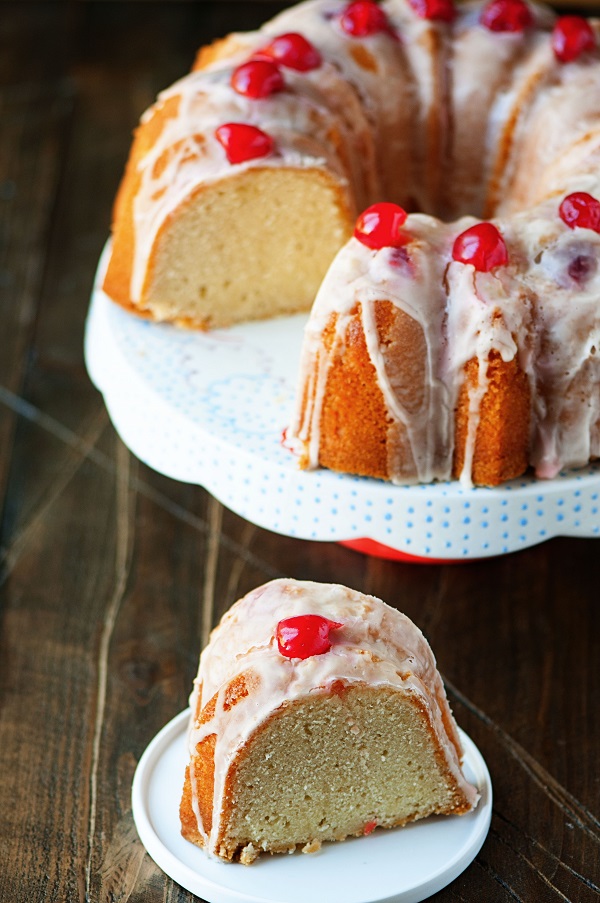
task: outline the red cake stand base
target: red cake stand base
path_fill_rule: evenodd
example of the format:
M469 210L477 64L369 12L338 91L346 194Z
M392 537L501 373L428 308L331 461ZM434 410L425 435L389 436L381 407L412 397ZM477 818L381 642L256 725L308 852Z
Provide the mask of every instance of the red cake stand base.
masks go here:
M464 563L464 560L458 559L446 559L415 556L401 551L367 538L352 540L340 541L339 544L350 549L375 557L391 560L408 562L412 563L428 565L435 564L455 564ZM469 559L472 561L478 559Z

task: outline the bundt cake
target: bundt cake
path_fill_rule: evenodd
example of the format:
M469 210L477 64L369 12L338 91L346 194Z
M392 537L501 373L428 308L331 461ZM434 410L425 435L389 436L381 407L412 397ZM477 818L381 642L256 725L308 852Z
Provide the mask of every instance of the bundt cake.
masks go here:
M461 772L461 744L431 649L419 629L408 618L376 598L340 586L280 579L262 586L241 599L226 613L202 654L192 697L188 741L190 760L186 772L180 811L183 836L215 856L250 863L261 852L316 851L321 843L369 833L376 828L397 826L434 814L463 814L477 805L478 793Z
M305 332L297 409L288 439L300 442L303 467L325 466L343 472L373 476L403 483L457 477L466 485L495 485L522 474L531 463L539 477L553 477L565 466L583 465L600 454L600 250L600 203L584 192L575 192L560 203L553 197L525 213L496 219L496 225L465 219L447 226L388 205L377 205L358 220L356 234L337 256L319 292Z
M591 212L600 197L600 23L575 16L556 17L548 9L519 0L453 5L452 0L310 0L280 14L256 32L232 35L199 52L193 72L168 89L142 118L115 205L112 251L103 287L109 296L127 308L148 317L203 328L309 309L334 256L349 238L324 283L308 330L298 408L292 433L301 442L303 463L406 482L460 477L464 484L494 485L522 473L530 463L539 476L553 476L565 465L579 465L600 454L598 247L600 226ZM351 237L357 212L384 202L413 212L392 239L376 227L370 245ZM559 213L566 206L579 211L569 220Z

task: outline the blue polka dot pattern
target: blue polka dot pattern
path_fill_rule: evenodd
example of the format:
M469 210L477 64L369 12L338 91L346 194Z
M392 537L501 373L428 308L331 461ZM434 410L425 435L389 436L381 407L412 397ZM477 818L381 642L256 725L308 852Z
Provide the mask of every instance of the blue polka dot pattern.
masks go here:
M422 486L394 486L380 481L341 475L326 471L302 472L282 437L292 412L304 316L285 318L202 334L145 322L122 311L97 291L90 311L86 337L86 359L90 375L104 395L109 414L122 439L139 458L158 471L179 480L201 484L229 508L258 525L286 535L322 540L369 538L415 556L462 559L485 557L525 548L556 535L600 536L600 463L562 474L550 482L526 477L494 489L465 489L455 482Z

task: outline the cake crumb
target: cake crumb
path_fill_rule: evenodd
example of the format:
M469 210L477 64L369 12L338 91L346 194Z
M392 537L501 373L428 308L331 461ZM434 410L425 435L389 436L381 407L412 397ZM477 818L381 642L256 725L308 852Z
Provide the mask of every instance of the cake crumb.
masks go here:
M318 839L314 839L308 842L302 849L302 853L311 854L318 853L321 849L322 844Z
M251 842L242 849L240 856L240 862L244 865L250 865L258 858L260 851L256 849Z

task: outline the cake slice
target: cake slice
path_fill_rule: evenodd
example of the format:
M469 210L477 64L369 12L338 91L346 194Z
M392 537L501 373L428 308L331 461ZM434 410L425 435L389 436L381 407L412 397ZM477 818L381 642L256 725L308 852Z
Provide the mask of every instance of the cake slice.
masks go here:
M198 328L217 328L237 322L307 309L334 254L350 232L354 203L339 145L341 134L329 112L308 98L281 91L280 101L263 100L260 129L255 123L252 102L229 87L230 71L216 70L210 73L194 72L179 81L145 114L135 137L124 180L115 203L112 251L103 287L114 301L152 319Z
M393 827L434 814L465 814L477 804L478 792L462 775L460 741L431 649L419 629L406 616L377 599L341 586L282 579L263 585L240 600L227 612L203 653L192 697L188 744L190 753L180 810L183 836L213 855L250 864L260 852L316 851L321 843L369 833L377 827Z
M530 307L508 264L485 271L486 264L466 265L454 256L454 246L477 222L470 217L448 225L423 214L407 214L392 205L375 205L358 219L354 237L337 254L317 295L304 335L296 408L288 436L299 443L301 468L325 467L340 472L384 479L400 484L459 478L464 486L495 485L518 476L527 469L530 428L531 395L525 357L531 319ZM499 231L489 223L490 232L505 247ZM376 233L364 232L378 222Z

